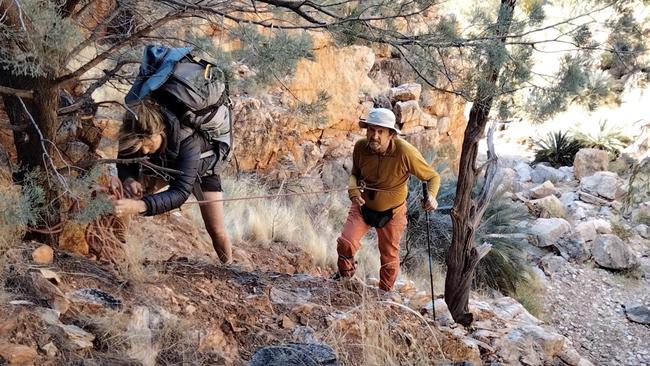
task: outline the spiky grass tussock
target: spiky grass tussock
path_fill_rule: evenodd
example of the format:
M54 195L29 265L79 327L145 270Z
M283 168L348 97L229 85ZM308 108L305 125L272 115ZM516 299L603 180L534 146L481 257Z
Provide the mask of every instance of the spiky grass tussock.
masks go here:
M477 268L475 287L487 287L496 289L510 295L514 294L518 287L525 284L529 270L525 260L524 249L519 238L526 231L515 224L528 217L528 210L524 205L513 202L504 196L504 192L497 192L489 205L476 232L476 242L481 243L487 241L493 245L492 250L482 259ZM425 215L419 207L421 196L413 195L409 199L409 226L407 232L404 253L404 267L410 272L418 271L425 266L427 259L427 243ZM444 257L451 243L452 224L449 215L434 212L430 214L430 231L432 247L432 257L439 265L444 265ZM439 207L451 206L455 192L456 181L452 179L447 179L442 182L438 198ZM412 186L411 192L421 192ZM417 181L411 185L419 184Z
M547 162L554 167L567 166L573 165L574 157L581 148L585 147L581 141L569 135L569 133L565 131L556 131L549 134L544 138L534 142L536 146L534 164L542 162Z
M350 203L346 192L331 193L225 202L226 226L234 245L240 242L263 245L274 242L291 242L299 245L312 256L316 266L323 267L336 268L336 242L348 213ZM231 178L223 178L224 190L230 198L272 195L280 193L294 193L320 190L318 186L307 181L293 182L282 184L278 187L263 183L255 176L245 176L237 179ZM366 236L356 258L358 262L358 275L363 277L367 275L376 277L379 270L379 257L375 237L371 234Z

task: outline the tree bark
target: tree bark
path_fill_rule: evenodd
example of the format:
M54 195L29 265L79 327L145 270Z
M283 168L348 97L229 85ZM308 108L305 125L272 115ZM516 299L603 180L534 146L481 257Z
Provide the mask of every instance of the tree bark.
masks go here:
M463 141L459 169L459 173L455 199L451 213L452 225L452 242L446 257L447 271L445 287L445 300L452 316L457 323L467 326L473 322L473 316L469 311L468 304L470 291L476 267L482 256L474 246L476 230L480 222L488 200L478 201L471 195L480 171L475 167L478 148L478 143L484 132L495 95L497 91L497 83L503 62L494 52L488 52L487 60L481 71L485 77L485 82L480 84L470 114ZM498 42L505 45L505 37L509 32L516 0L502 0L499 13L494 30Z
M14 77L5 72L0 74L0 83L15 88L33 89L33 99L25 99L15 95L3 95L5 110L11 124L16 127L13 131L14 142L20 167L18 177L29 171L39 168L44 172L52 172L54 168L52 159L56 155L54 143L59 125L57 114L58 104L58 89L51 81L44 78ZM38 225L46 228L56 225L61 220L56 197L59 197L62 187L57 187L57 179L43 179L43 184L50 182L45 187L45 199L48 204L48 209L43 219ZM36 234L30 238L52 244L56 242L57 238L55 234Z

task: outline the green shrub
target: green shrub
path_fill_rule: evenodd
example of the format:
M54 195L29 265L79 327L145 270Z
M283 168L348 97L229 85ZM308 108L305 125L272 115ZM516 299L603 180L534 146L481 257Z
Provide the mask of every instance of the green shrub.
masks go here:
M546 138L535 142L536 147L534 163L546 162L551 164L553 167L568 166L572 165L576 154L584 146L581 141L569 136L567 132L557 131L548 134Z
M501 192L497 192L487 209L477 230L476 243L488 242L493 245L492 250L479 262L476 275L476 286L493 288L510 295L514 294L518 286L526 282L528 271L521 242L516 234L525 234L524 230L515 225L528 216L528 209L522 204L515 204ZM418 180L412 179L409 183L411 193L408 200L409 222L405 237L403 265L407 270L416 270L427 257L427 243L426 222L424 213L420 206L421 196L421 187ZM451 243L452 229L451 217L447 214L443 214L438 210L430 214L430 231L432 247L432 257L436 262L445 263L445 255ZM456 187L456 179L443 178L438 198L439 209L452 206Z
M585 133L576 130L575 139L579 141L584 147L600 149L610 152L614 157L618 157L621 151L633 141L629 136L625 135L620 127L609 128L606 121L604 120L599 123L599 129L595 134Z

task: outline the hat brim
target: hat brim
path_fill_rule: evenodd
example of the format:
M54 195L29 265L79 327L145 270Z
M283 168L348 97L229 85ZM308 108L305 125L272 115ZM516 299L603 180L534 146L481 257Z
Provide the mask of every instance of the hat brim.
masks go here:
M359 127L363 129L367 128L368 124L372 125L389 129L395 131L396 133L401 135L401 131L400 130L396 128L392 128L376 124L370 123L365 122L367 121L359 121Z

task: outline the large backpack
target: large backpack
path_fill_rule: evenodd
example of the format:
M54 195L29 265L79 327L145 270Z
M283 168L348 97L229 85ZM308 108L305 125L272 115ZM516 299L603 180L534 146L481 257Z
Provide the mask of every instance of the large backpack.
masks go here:
M187 137L195 131L199 131L217 148L217 142L225 143L229 149L227 156L223 157L226 161L230 159L233 141L231 107L228 91L228 84L224 73L214 64L191 55L191 48L175 48L153 45L148 45L145 49L143 58L136 81L125 97L126 105L151 97L157 100L175 113L184 127L181 131L182 138ZM202 158L213 154L202 154Z

